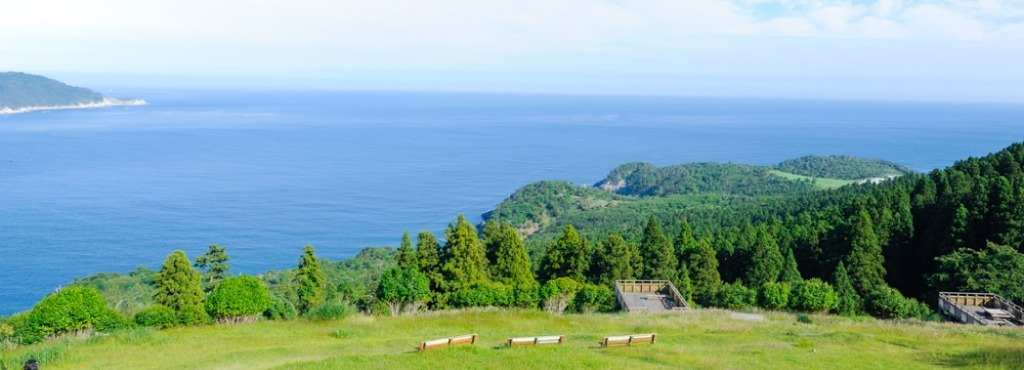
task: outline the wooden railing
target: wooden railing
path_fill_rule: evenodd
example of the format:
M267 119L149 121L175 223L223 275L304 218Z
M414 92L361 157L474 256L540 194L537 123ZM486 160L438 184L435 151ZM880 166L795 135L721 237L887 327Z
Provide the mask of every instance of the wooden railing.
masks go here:
M1020 323L1024 323L1024 308L998 295L990 293L954 292L940 292L939 297L939 307L950 316L964 323L972 323L982 325L986 325L990 322L976 313L964 309L960 306L976 306L1002 309L1008 312L1012 318Z

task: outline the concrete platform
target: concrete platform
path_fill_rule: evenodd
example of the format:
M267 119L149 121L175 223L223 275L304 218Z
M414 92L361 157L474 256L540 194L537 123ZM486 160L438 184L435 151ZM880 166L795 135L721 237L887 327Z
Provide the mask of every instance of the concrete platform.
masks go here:
M630 281L617 281L616 286L616 295L623 310L632 313L654 313L677 312L688 310L689 306L671 282L663 280L634 280Z

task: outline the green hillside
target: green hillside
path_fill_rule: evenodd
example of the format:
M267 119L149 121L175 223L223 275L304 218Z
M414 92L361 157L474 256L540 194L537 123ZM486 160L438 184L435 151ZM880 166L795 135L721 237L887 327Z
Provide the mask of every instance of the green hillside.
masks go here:
M6 108L12 110L29 107L41 107L75 105L102 102L104 99L103 95L85 88L70 86L55 80L41 76L15 72L0 73L0 110Z
M555 315L537 311L487 309L433 313L398 317L352 316L338 321L267 321L245 325L221 325L177 328L159 331L145 327L84 340L60 340L6 351L0 361L15 369L27 358L39 358L44 369L161 368L331 369L471 368L478 369L582 369L599 368L668 369L688 368L707 369L738 368L779 369L850 369L1020 368L1024 363L1024 336L1020 330L980 328L951 324L854 320L832 316L806 316L803 323L793 314L764 313L764 322L744 321L723 310L703 310L677 315L638 315L614 314ZM472 333L480 334L478 345L415 353L419 341ZM567 344L555 347L505 349L501 344L510 336L567 335ZM607 349L596 347L602 336L658 332L657 344Z
M798 181L771 175L770 168L750 165L726 163L691 163L659 168L650 164L634 162L625 164L613 169L606 178L594 186L618 194L639 197L659 197L679 195L705 194L709 193L754 196L788 194L812 191L815 187L808 181Z
M915 172L905 166L893 162L877 159L867 159L848 156L816 156L812 155L784 161L773 167L777 170L803 176L821 178L832 178L846 180L856 180L874 177L898 176L911 174Z
M691 163L658 168L648 163L634 162L618 166L593 187L583 187L557 181L543 181L522 187L483 217L511 223L523 234L534 251L539 251L567 225L576 225L586 236L596 239L615 234L629 238L637 237L646 220L646 215L654 214L668 224L668 230L675 230L683 216L699 226L733 225L721 217L723 210L737 208L743 210L761 208L761 215L768 216L769 205L784 203L783 199L808 195L817 191L834 189L860 181L789 173L770 167L728 163ZM893 175L900 165L874 166L875 161L843 156L830 158L827 165L858 169L859 179ZM816 156L782 163L802 163ZM838 170L834 173L852 173L845 170ZM817 173L829 173L824 168Z

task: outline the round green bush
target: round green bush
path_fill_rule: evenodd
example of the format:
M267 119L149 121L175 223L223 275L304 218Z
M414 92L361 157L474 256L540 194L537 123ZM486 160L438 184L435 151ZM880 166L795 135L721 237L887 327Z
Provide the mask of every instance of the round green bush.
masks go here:
M265 318L272 320L291 320L297 318L298 314L296 308L292 303L285 299L275 297L267 310L263 314Z
M875 289L866 296L865 308L870 315L880 318L890 319L910 317L919 310L919 306L916 301L912 301L903 296L897 289L886 286Z
M159 329L172 327L177 325L177 318L175 312L171 309L165 306L157 304L158 305L153 305L137 312L134 317L134 322L140 326L153 327Z
M30 341L35 341L62 334L88 330L94 328L103 330L117 322L117 318L120 314L108 308L104 300L94 288L88 287L69 287L61 290L44 298L35 306L29 314L27 320Z
M504 284L493 282L476 283L468 287L462 288L457 290L450 295L448 303L454 307L487 307L491 306L502 307L506 307L511 306L514 299L514 290L509 286Z
M232 322L253 320L270 307L271 303L271 298L263 282L251 276L240 276L223 280L205 300L206 311L219 322Z
M582 286L581 284L570 278L566 277L560 277L560 278L549 280L539 289L540 297L543 302L544 309L550 312L561 314L568 308L569 304L574 300L575 296Z
M540 301L539 285L535 283L525 284L512 287L513 298L512 296L511 306L523 308L536 308Z
M182 325L197 325L210 323L210 317L202 307L195 306L191 307L187 307L183 308L176 313L178 323Z
M797 284L792 290L790 300L790 306L797 310L808 312L826 312L834 307L838 300L837 296L831 285L817 278L813 278Z
M715 306L731 309L737 309L746 308L752 306L756 303L757 293L755 290L747 288L742 284L738 282L731 284L727 283L722 285L716 293Z
M590 284L584 284L576 294L569 308L571 312L592 313L600 310L605 311L611 309L614 303L612 290L605 286Z
M790 284L781 282L770 282L763 285L759 293L758 299L761 307L770 310L780 310L786 307L789 301L791 290Z

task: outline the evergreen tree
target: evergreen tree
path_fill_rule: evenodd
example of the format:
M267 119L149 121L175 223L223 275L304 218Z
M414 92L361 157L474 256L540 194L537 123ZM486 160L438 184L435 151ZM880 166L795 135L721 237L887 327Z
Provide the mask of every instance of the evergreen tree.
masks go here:
M697 248L687 254L687 261L686 265L689 270L689 276L693 289L693 296L697 297L703 305L709 303L713 298L718 289L723 284L718 269L719 263L715 252L710 245L710 241L706 239L702 239L698 244Z
M783 269L779 279L780 282L784 282L792 284L796 284L803 280L797 265L797 263L792 249L788 249Z
M416 252L412 248L410 235L407 231L403 235L399 249L397 251L396 258L396 262L399 268L417 271L420 269L419 262Z
M436 237L431 232L423 231L418 234L416 252L419 265L419 270L429 278L432 288L439 291L443 282L443 275L441 272L440 245Z
M844 263L840 262L836 270L834 283L835 282L836 293L838 297L836 308L837 313L844 315L854 315L860 308L861 298L857 293L848 274Z
M970 237L970 213L964 205L960 204L954 212L953 220L949 230L949 238L944 248L939 253L943 255L960 248L970 247L969 243Z
M644 268L641 276L645 279L672 280L678 277L677 269L678 265L673 246L661 231L656 219L652 214L645 229L641 243L640 250L643 258Z
M473 284L487 280L487 260L485 251L478 237L476 229L466 221L463 215L459 215L455 223L449 225L446 231L446 243L445 248L447 255L443 265L442 270L446 278L446 282L452 290L462 287L467 287Z
M583 253L587 250L583 240L572 225L568 225L563 230L559 238L552 242L548 247L542 259L540 270L537 272L543 280L549 280L561 277L566 277L579 281L577 278L583 279L585 272L589 267L589 261Z
M231 266L226 263L229 259L224 248L215 244L209 246L208 252L196 258L194 265L197 269L205 270L205 280L208 291L212 291L217 282L222 281L227 278Z
M495 218L489 218L486 222L482 231L483 243L487 260L489 265L496 264L498 249L500 249L503 236L501 225Z
M680 265L679 272L679 276L675 284L677 288L683 296L683 297L688 303L692 302L693 293L693 289L692 282L689 275L689 270L685 262Z
M589 281L591 261L592 259L592 248L590 242L586 237L582 237L580 242L572 252L571 256L571 274L569 277L581 283L584 283Z
M603 243L599 243L600 247L595 249L594 258L594 276L599 284L611 286L618 280L626 280L635 278L633 263L635 248L631 248L625 240L618 236L613 234L608 237Z
M491 267L491 275L495 281L515 286L532 286L536 284L532 270L529 257L521 239L515 229L507 223L501 223L499 230L499 235L494 237L498 246L495 252L497 261Z
M325 290L327 283L326 278L322 270L320 260L317 258L315 248L308 245L303 250L303 254L300 260L294 280L297 292L298 300L297 308L300 313L304 313L308 312L325 301Z
M201 278L199 273L192 268L184 251L176 250L165 260L160 271L154 278L157 288L154 299L157 303L179 312L185 310L201 308L203 303L204 295L200 287Z
M881 247L875 234L871 218L866 211L861 210L859 214L853 221L853 235L851 241L851 250L846 259L846 266L854 286L860 296L865 296L877 288L887 286L884 278L885 274L884 261Z
M755 243L751 251L750 264L747 271L747 282L750 287L760 287L766 283L778 281L784 262L778 245L765 226L761 226L758 230Z
M679 233L674 241L675 252L680 265L684 262L686 251L697 247L697 241L694 237L690 226L687 220L684 219Z
M639 245L635 243L626 241L624 239L624 244L626 247L629 257L630 264L632 268L630 279L640 279L644 266L643 258L640 252Z

